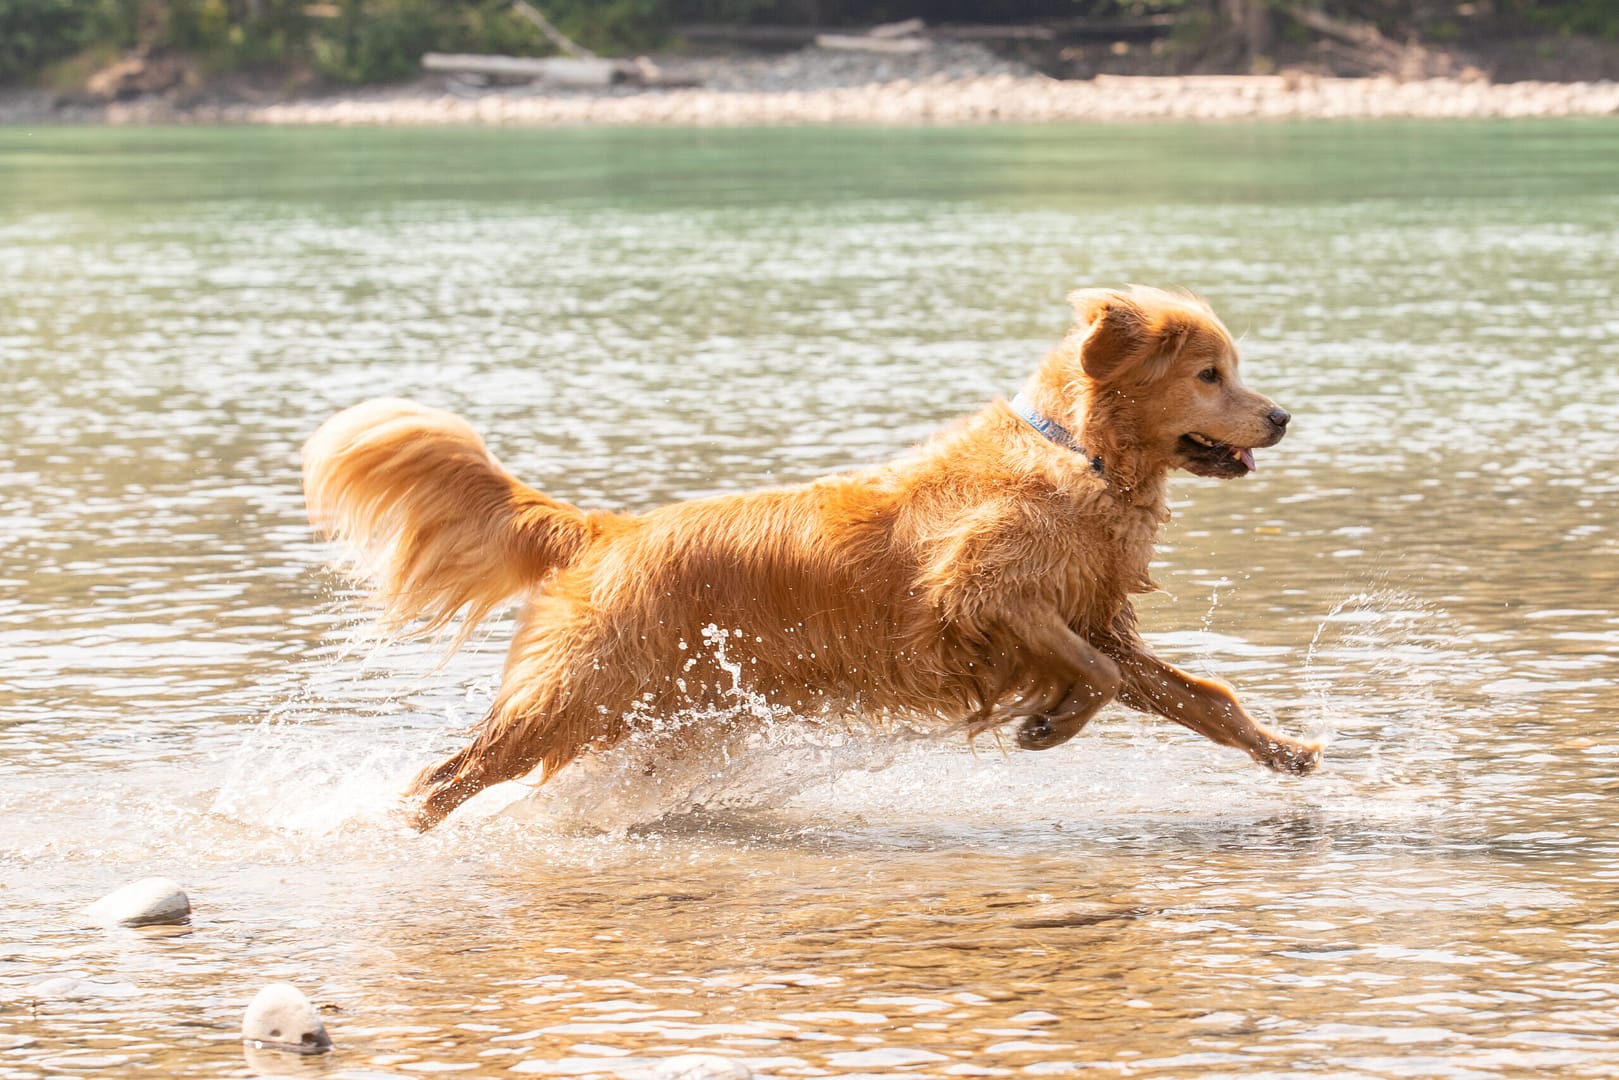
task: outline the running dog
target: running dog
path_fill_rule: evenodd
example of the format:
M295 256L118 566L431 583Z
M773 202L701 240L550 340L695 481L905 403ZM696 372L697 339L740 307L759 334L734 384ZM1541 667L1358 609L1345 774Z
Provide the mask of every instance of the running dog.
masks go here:
M1073 292L1076 324L1011 401L997 400L898 459L794 486L680 502L638 515L581 509L522 484L491 456L478 434L458 416L402 399L371 400L335 415L303 448L304 491L313 524L357 551L373 578L387 628L427 632L464 617L463 639L480 619L514 598L524 602L495 701L467 747L419 774L406 794L413 825L425 831L483 788L539 770L544 781L582 754L618 745L647 717L725 704L739 689L811 721L841 714L955 724L970 736L1011 723L1019 748L1044 751L1070 740L1110 701L1168 718L1282 773L1307 774L1318 766L1321 749L1258 725L1224 684L1190 675L1155 657L1138 633L1131 595L1156 588L1148 575L1174 469L1231 480L1255 469L1254 450L1278 443L1291 416L1241 381L1233 338L1210 308L1194 296L1141 288ZM729 660L699 646L718 627L731 639Z

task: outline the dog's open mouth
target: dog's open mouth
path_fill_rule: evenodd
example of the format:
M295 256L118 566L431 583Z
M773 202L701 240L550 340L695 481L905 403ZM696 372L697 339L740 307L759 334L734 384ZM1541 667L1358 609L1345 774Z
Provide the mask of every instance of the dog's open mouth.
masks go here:
M1177 444L1186 469L1198 475L1223 478L1241 477L1257 469L1252 448L1233 446L1194 432L1181 436Z

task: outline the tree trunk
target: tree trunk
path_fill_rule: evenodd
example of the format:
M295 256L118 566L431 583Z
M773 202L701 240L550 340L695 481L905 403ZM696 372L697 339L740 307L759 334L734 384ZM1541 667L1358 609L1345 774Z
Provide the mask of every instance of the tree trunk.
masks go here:
M1246 53L1249 64L1253 66L1269 53L1273 39L1273 28L1269 0L1220 0L1221 13L1230 24L1236 38L1241 44Z

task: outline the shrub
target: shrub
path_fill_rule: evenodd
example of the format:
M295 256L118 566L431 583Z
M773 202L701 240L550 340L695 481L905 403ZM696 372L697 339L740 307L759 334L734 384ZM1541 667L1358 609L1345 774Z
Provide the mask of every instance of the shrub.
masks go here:
M11 81L32 75L46 64L77 51L86 41L87 22L84 5L68 0L0 0L0 82Z
M1523 9L1526 16L1531 23L1555 32L1585 34L1611 38L1619 37L1619 5L1609 0L1556 0L1552 2L1530 3L1519 0L1517 6Z

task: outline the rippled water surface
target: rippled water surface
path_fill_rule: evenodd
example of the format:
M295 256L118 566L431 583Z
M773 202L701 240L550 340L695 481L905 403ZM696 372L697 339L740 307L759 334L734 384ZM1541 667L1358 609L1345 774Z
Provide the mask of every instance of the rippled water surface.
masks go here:
M1619 732L1619 306L1619 128L1612 123L670 132L0 131L0 1075L637 1076L682 1053L729 1056L762 1076L955 1075L1602 1077L1619 1073ZM407 394L466 414L519 476L583 506L629 507L798 479L892 454L1018 382L1065 327L1065 290L1131 281L1194 287L1241 336L1248 379L1296 413L1293 432L1241 483L1182 480L1143 622L1165 655L1236 682L1257 713L1331 741L1320 776L1283 781L1173 726L1119 710L1049 754L774 725L731 758L641 777L633 750L597 757L537 794L508 784L420 838L393 819L394 796L412 771L453 745L491 697L509 624L499 621L441 668L433 644L378 646L355 634L363 614L303 522L297 447L327 414L370 395ZM238 1018L258 987L284 978L321 1003L339 1050L312 1064L243 1057ZM157 873L185 884L196 914L180 931L84 930L82 906L122 883Z

